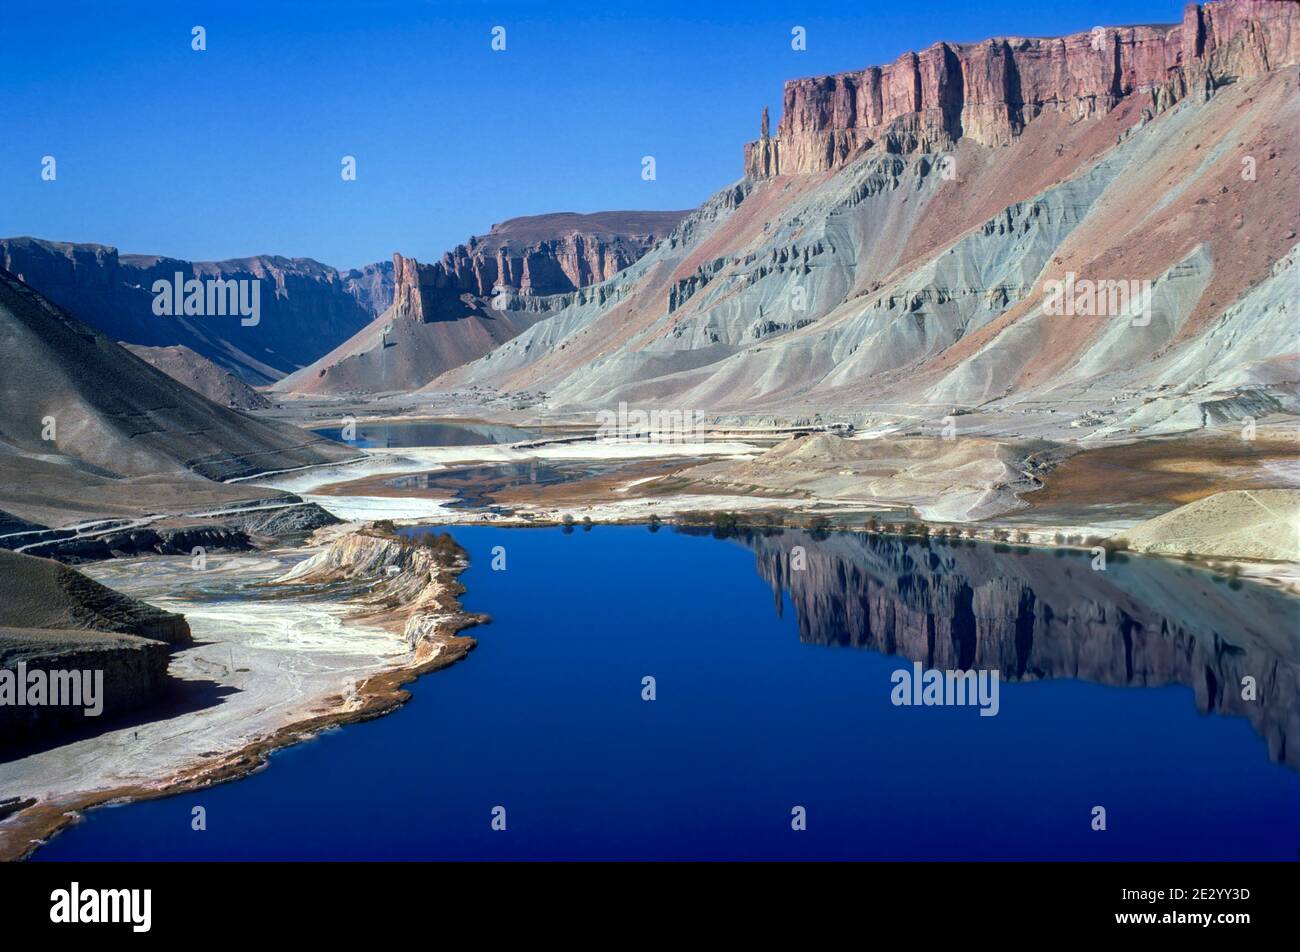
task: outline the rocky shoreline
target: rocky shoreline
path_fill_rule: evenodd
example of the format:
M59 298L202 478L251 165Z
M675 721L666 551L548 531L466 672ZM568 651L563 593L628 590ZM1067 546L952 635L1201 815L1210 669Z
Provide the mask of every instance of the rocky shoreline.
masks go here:
M42 799L19 797L0 824L0 861L24 860L50 838L77 821L83 812L98 806L176 795L245 776L265 766L272 752L309 739L328 729L382 716L401 706L411 696L403 687L420 676L445 668L463 659L477 643L460 632L488 620L486 616L464 611L458 598L465 590L458 580L468 563L465 552L445 534L430 543L397 535L385 526L330 528L312 542L321 550L269 585L295 587L298 594L313 587L352 585L345 601L354 620L404 634L410 649L398 664L367 676L348 690L317 698L308 717L298 718L235 750L212 756L198 755L191 764L161 779Z

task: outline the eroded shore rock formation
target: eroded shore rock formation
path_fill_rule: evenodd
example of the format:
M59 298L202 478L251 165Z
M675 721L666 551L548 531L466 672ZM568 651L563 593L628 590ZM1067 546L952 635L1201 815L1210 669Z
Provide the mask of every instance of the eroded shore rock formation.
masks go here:
M275 581L277 585L325 587L346 599L356 620L402 633L418 664L448 654L462 655L473 646L473 640L456 634L483 619L463 612L456 597L464 591L456 578L468 562L464 550L447 534L398 535L389 525L371 524L362 527L348 526L323 530L323 548Z

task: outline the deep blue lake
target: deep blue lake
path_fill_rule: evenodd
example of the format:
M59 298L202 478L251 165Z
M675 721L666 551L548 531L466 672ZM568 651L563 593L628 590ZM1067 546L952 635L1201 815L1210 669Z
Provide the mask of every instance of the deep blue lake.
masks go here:
M1086 556L840 534L817 538L802 532L722 539L665 529L598 526L592 530L457 528L452 533L471 553L465 606L494 616L468 660L413 684L413 700L391 716L341 729L274 755L268 769L241 781L174 798L99 810L37 852L35 860L106 859L1295 859L1300 842L1300 774L1296 770L1296 605L1283 595L1172 563L1134 557L1093 572ZM890 674L916 660L934 667L994 667L1002 673L998 715L981 717L976 707L894 706ZM1241 699L1240 678L1255 677L1268 689L1258 700ZM207 808L207 831L189 829L193 805ZM493 546L505 546L506 570L491 569ZM644 676L656 678L656 700L641 700ZM806 831L790 828L795 806L806 809ZM496 806L506 808L506 831L490 828ZM1096 806L1106 810L1106 830L1092 829Z

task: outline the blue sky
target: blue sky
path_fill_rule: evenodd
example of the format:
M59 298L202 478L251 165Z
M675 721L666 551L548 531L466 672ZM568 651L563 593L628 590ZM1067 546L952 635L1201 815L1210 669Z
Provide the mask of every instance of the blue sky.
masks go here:
M210 3L6 0L1 43L0 234L107 243L127 251L209 260L260 253L307 256L345 268L388 257L396 250L428 260L506 217L555 211L691 208L740 175L742 143L757 136L761 107L769 104L776 126L783 80L883 63L938 40L973 41L1000 34L1053 35L1104 25L1179 21L1183 0L971 0L742 3L617 2L569 3L224 0ZM789 32L796 23L807 28L807 51L792 51ZM657 180L647 183L640 176L642 155L656 156ZM340 159L356 156L357 180L341 181ZM57 181L41 181L41 159L57 158ZM207 30L207 51L191 51L192 26ZM491 51L491 29L505 26L507 50Z

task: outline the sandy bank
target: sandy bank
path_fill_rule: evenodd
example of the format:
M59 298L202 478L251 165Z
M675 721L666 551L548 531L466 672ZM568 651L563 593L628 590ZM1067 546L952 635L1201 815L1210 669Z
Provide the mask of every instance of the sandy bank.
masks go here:
M1176 555L1187 553L1212 557L1300 563L1300 489L1259 489L1221 492L1185 505L1140 524L1121 535L1128 548L1145 553Z
M408 699L403 684L462 659L476 643L459 632L485 619L461 610L459 575L467 565L464 553L452 544L425 555L416 544L353 527L351 532L336 532L313 547L210 560L207 570L194 572L187 557L118 560L93 566L99 581L187 616L196 644L174 655L171 675L187 687L173 707L145 723L130 723L82 740L38 752L6 764L0 775L0 800L35 801L0 822L0 859L21 859L88 808L112 802L172 795L242 776L264 764L272 751L309 738L324 729L385 714ZM364 563L343 571L340 554L369 555ZM333 564L329 580L321 567Z

